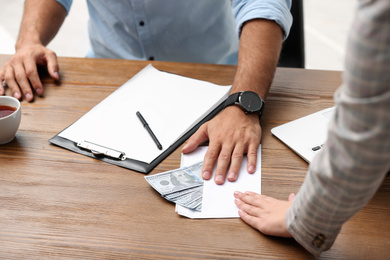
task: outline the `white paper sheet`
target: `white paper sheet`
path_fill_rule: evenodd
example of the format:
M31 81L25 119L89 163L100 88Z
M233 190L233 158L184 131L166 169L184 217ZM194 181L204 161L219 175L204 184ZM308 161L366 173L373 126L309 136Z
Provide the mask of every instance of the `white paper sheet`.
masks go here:
M260 145L257 155L257 165L255 173L249 174L246 169L247 165L247 158L245 156L241 166L239 177L235 182L230 182L226 180L223 185L216 185L213 178L207 181L204 181L203 193L202 210L201 212L193 210L177 205L176 206L176 212L181 215L191 218L239 218L238 209L234 202L234 191L253 191L261 194L261 147ZM189 154L182 154L181 167L188 166L197 162L202 161L206 152L208 147L199 147L197 150Z
M127 157L143 162L150 163L210 112L220 104L229 94L231 86L222 86L157 70L151 64L141 71L108 97L101 102L76 122L59 134L59 136L77 143L87 141L125 153ZM136 114L139 110L163 147L163 150L159 150L153 140L145 129Z

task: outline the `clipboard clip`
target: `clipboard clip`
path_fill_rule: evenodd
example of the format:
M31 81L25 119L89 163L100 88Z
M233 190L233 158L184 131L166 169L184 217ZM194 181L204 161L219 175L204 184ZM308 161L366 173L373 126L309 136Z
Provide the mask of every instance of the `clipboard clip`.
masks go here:
M81 148L82 148L91 152L95 155L102 155L113 158L122 160L122 161L126 159L126 157L125 153L120 151L116 150L106 147L90 142L84 140L76 145Z

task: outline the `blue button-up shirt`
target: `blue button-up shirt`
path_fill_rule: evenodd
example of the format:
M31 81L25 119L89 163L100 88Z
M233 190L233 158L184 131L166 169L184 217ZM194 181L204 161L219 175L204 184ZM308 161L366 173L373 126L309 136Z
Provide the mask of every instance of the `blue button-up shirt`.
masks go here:
M252 19L261 18L273 20L280 25L286 38L291 27L292 19L289 9L291 5L291 0L249 0L243 1L215 0L187 0L183 1L177 0L124 0L120 1L104 0L87 0L90 17L88 27L91 46L91 50L87 56L91 57L141 60L150 59L165 61L229 64L237 64L237 58L240 29L245 22ZM57 0L69 11L73 0Z

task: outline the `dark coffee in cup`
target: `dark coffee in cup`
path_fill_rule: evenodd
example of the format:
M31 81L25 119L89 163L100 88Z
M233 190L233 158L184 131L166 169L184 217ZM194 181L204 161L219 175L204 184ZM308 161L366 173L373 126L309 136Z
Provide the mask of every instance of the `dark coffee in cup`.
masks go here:
M5 105L0 105L0 118L6 117L6 116L10 115L16 111L16 108L14 107L9 106Z

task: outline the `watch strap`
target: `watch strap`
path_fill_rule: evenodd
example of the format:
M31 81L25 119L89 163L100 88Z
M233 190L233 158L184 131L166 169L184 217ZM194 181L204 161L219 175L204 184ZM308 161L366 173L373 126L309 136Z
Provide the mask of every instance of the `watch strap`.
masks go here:
M242 92L236 92L236 93L229 95L230 96L226 99L224 107L225 109L228 106L235 104L237 101L238 103L238 99L241 93Z
M261 108L258 114L259 114L259 120L260 122L263 114L263 113L265 105L265 104L264 100L260 98L260 99L262 103Z

